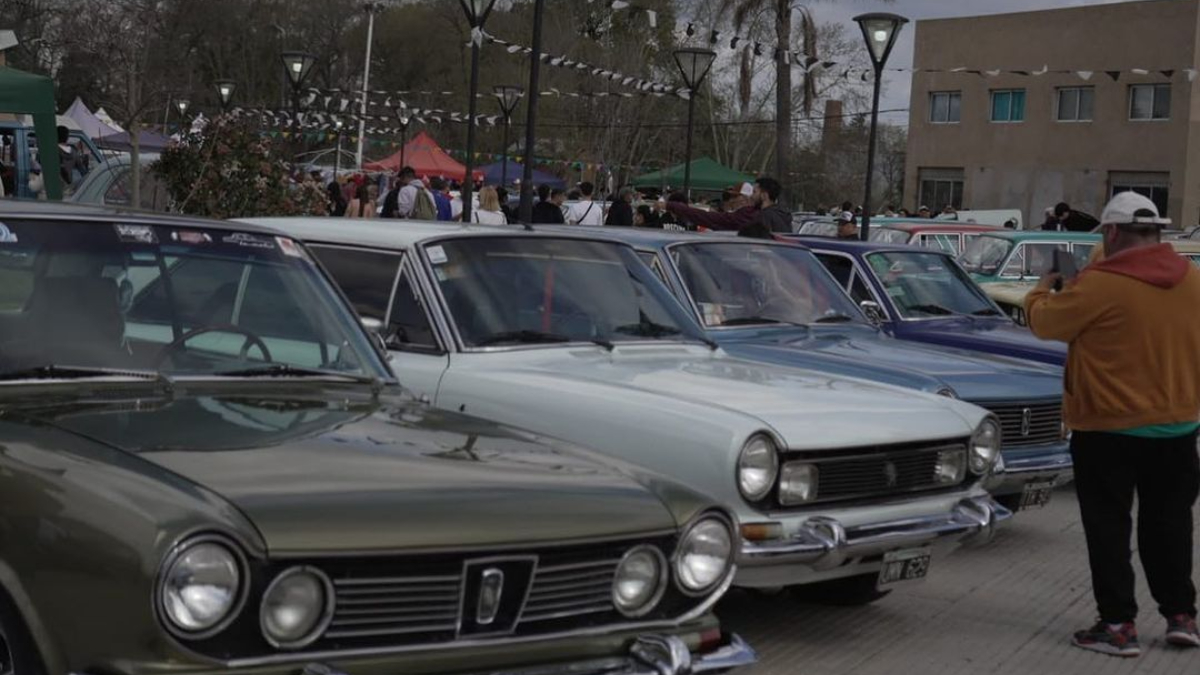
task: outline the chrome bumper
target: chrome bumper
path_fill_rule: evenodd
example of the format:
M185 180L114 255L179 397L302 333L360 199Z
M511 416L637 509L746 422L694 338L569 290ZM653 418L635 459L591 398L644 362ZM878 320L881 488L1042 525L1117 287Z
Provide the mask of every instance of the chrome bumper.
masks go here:
M1068 445L1064 443L1059 446L1051 446L1040 452L1028 452L1010 451L1002 454L1002 469L989 478L983 485L993 495L1003 495L1020 493L1028 483L1041 483L1053 481L1055 487L1069 483L1073 480L1073 464Z
M811 518L791 538L764 542L743 541L739 563L743 567L762 565L805 564L817 569L832 569L851 559L883 554L896 549L915 547L939 541L957 541L970 544L984 544L992 539L997 524L1012 517L1013 513L988 497L962 499L948 514L920 518L892 521L847 528L834 519L819 516Z

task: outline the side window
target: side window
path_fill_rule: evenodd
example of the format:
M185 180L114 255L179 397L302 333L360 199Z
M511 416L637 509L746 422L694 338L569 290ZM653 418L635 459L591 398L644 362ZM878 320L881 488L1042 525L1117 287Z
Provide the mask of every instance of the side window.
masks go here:
M1081 270L1088 265L1089 260L1094 248L1093 244L1074 244L1072 248L1072 254L1075 261L1076 269Z
M403 272L398 280L392 302L392 309L387 331L387 346L391 349L414 349L420 351L436 350L440 351L426 312L417 298L413 288L409 281L407 272Z
M1067 244L1026 244L1027 251L1025 257L1024 272L1026 276L1040 276L1048 271L1053 264L1054 250L1067 250Z
M818 259L827 269L843 288L849 289L851 278L853 271L853 263L850 259L837 255L818 254Z
M387 316L392 292L398 272L401 258L399 254L326 246L314 245L309 247L333 277L360 316L384 321Z
M999 276L1018 277L1024 275L1025 263L1025 256L1027 247L1022 243L1015 248L1014 252L1010 255L1009 260L1001 272Z
M850 288L850 294L855 303L860 304L865 301L870 301L874 302L875 298L865 282L861 274L856 273L853 278L853 282Z

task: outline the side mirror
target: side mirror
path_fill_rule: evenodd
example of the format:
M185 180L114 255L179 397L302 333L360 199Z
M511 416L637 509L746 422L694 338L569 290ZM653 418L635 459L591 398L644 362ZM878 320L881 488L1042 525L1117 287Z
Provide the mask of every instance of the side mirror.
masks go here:
M886 315L880 305L876 302L867 300L860 303L860 307L868 319L877 326L883 324L886 320Z
M381 354L386 355L387 359L391 360L391 355L388 349L383 333L384 329L384 325L382 320L371 317L361 317L360 322L364 329L366 329L371 340Z

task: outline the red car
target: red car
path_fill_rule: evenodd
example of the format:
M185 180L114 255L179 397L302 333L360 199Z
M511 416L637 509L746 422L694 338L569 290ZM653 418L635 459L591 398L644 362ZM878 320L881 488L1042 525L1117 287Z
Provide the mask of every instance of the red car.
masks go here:
M994 226L952 221L926 220L888 220L884 221L872 221L870 236L872 242L896 244L907 244L944 251L956 256L961 253L974 237L981 233L992 232L1003 229Z

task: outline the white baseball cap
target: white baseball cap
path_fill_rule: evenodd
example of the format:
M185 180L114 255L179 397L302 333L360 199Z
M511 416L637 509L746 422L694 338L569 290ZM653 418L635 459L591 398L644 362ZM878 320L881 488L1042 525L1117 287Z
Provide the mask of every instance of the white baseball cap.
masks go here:
M746 197L751 197L754 193L754 186L748 182L744 182L740 188L740 194Z
M1101 224L1151 224L1161 226L1171 225L1171 219L1160 217L1157 207L1149 198L1132 191L1125 191L1114 196L1103 210L1100 220Z
M854 223L854 213L847 211L840 213L838 219L839 223Z

